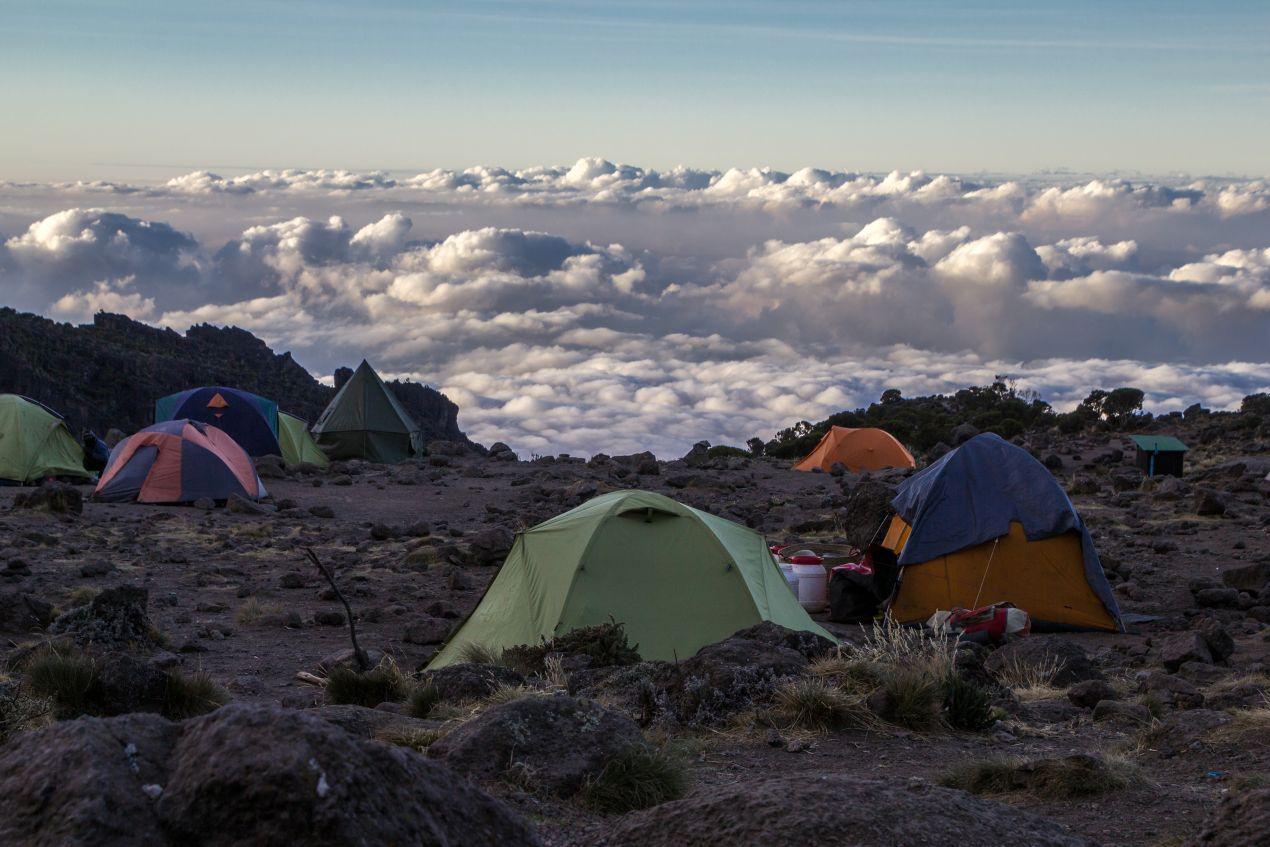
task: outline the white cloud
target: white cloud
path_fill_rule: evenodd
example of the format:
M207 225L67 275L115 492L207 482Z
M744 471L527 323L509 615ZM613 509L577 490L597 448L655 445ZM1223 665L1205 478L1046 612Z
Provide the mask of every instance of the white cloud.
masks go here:
M228 178L201 171L153 187L100 184L0 187L13 209L109 193L120 209L71 208L15 217L17 234L0 243L0 292L3 302L79 321L101 308L180 329L202 321L243 326L323 374L367 356L388 375L412 376L442 387L461 404L461 424L481 441L504 440L523 451L680 451L698 438L735 442L875 399L885 387L917 394L985 383L1007 372L1062 406L1075 404L1090 388L1134 384L1148 391L1151 403L1172 406L1198 400L1221 408L1270 385L1270 246L1270 188L1257 181L1130 182L1118 179L974 181L919 172L872 175L816 169L653 170L585 158L569 167L439 170L410 176L334 171L269 171Z

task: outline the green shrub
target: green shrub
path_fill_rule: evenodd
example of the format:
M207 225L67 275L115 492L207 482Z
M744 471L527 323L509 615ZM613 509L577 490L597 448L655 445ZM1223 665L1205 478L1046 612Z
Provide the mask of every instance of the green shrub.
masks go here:
M883 696L880 716L886 721L909 729L921 731L933 728L938 724L944 697L946 677L933 674L930 667L922 664L896 665L885 670L881 685Z
M995 723L995 715L991 703L991 693L982 686L958 674L953 674L946 682L943 708L944 718L947 724L954 729L976 732L986 730Z
M229 696L207 673L200 671L186 676L179 670L168 671L162 714L170 719L180 720L205 714L218 708L229 701Z
M616 814L650 807L681 797L687 784L686 771L679 757L668 750L644 745L635 745L610 759L599 774L585 783L579 795L584 805L597 811Z
M712 459L717 458L729 458L733 457L748 458L752 456L751 450L728 445L718 445L708 448L707 452L707 456Z
M27 664L25 670L25 684L34 695L49 700L52 704L54 716L60 719L70 719L84 714L88 711L91 691L97 672L95 662L89 657L73 650L50 646L36 654Z

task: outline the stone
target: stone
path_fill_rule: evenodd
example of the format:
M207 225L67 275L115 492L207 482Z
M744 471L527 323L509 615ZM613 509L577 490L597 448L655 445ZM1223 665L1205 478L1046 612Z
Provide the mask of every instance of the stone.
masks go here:
M433 685L443 700L450 702L483 699L501 686L513 687L525 683L525 676L506 666L465 663L457 663L434 670L423 672L420 676L420 683Z
M1017 663L1026 667L1041 668L1056 667L1052 681L1053 685L1062 687L1090 679L1101 679L1102 675L1082 648L1071 640L1055 635L1033 635L1009 643L995 650L985 662L985 668L994 674L1010 663Z
M1194 507L1197 515L1209 517L1220 517L1226 513L1226 504L1217 492L1210 490L1200 490L1195 494Z
M922 781L874 780L836 772L822 772L811 777L795 774L739 781L723 786L704 786L688 797L612 819L583 842L590 847L714 847L718 845L763 845L767 847L803 847L810 844L849 844L853 847L885 847L963 843L1004 843L1042 847L1096 847L1093 841L1067 832L1062 826L1032 813L960 791L938 787Z
M323 519L334 519L335 513L331 507L324 505L315 505L308 508L308 512L311 516Z
M1265 847L1267 834L1270 830L1270 788L1254 788L1246 790L1229 792L1222 800L1217 809L1195 836L1185 843L1184 847Z
M1205 698L1196 686L1182 677L1161 673L1151 673L1141 680L1139 687L1144 694L1154 695L1157 699L1169 706L1180 709L1195 709L1203 706Z
M48 627L54 621L54 606L30 593L5 589L0 591L0 634L20 636L39 631Z
M192 507L200 510L209 512L214 510L216 507L216 502L212 498L204 497L193 500Z
M17 494L12 501L12 509L17 510L28 510L41 511L57 514L82 515L83 509L83 495L77 487L57 482L50 482L42 485L31 491Z
M1236 646L1233 638L1229 632L1220 622L1213 620L1206 620L1196 628L1215 662L1223 662L1233 654Z
M452 623L444 619L430 616L423 616L407 624L404 631L403 640L408 643L421 645L441 644L451 632Z
M1197 591L1194 595L1196 603L1201 607L1210 608L1238 608L1240 592L1234 588L1207 588Z
M599 774L612 757L645 742L638 726L628 718L597 703L560 694L528 696L488 708L476 717L459 725L429 747L429 756L439 759L452 770L477 782L503 778L513 765L532 780L536 788L561 796L570 796L578 791L586 780Z
M298 589L306 587L308 583L303 574L296 572L289 572L282 575L279 579L278 586L283 589Z
M1073 704L1082 708L1093 709L1100 701L1117 699L1117 694L1114 688L1104 680L1087 680L1073 685L1067 690L1067 697Z
M1194 631L1170 635L1164 638L1160 646L1161 661L1165 668L1171 672L1176 672L1185 662L1197 662L1212 665L1213 657L1202 636Z
M226 502L227 511L235 514L258 515L270 514L275 510L235 492L230 494Z
M339 610L319 610L314 613L314 621L317 625L324 626L338 627L343 626L346 622L346 616L344 612Z
M0 843L177 847L181 845L298 844L331 846L347 844L478 845L538 845L531 827L500 802L412 750L363 740L314 715L275 707L232 704L202 717L175 724L152 714L104 719L86 718L19 735L0 749Z
M1152 717L1151 713L1146 707L1139 704L1115 700L1105 700L1098 703L1094 708L1092 717L1095 722L1110 722L1130 726L1144 726L1150 724Z
M104 560L95 560L81 565L79 571L80 576L86 578L105 576L114 570L113 564Z

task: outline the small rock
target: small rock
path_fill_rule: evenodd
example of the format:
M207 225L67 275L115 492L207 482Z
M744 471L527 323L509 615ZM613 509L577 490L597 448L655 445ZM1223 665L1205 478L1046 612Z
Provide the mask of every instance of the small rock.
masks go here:
M1082 708L1092 709L1101 701L1118 699L1114 688L1104 680L1087 680L1073 685L1067 690L1067 697L1073 704Z
M319 625L336 627L343 626L346 620L344 612L337 610L320 610L314 613L314 622Z

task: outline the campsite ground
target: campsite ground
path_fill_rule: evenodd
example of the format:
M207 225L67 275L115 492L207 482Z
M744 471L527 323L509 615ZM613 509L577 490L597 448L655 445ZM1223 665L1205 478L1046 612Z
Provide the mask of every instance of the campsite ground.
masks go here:
M514 462L459 456L388 468L353 464L323 473L265 480L282 510L273 514L87 503L81 517L8 510L16 489L0 490L0 591L21 590L68 609L90 590L131 582L149 589L151 618L180 666L208 671L236 699L305 708L322 703L322 690L296 680L296 671L315 671L320 659L348 645L339 605L302 554L307 547L334 567L356 613L363 645L386 651L407 671L423 666L440 636L475 606L514 532L614 487L646 487L735 519L748 520L774 538L833 539L861 481L795 472L773 461L732 459L701 468L663 462L657 475L617 475L614 464L564 461ZM715 728L684 730L675 739L686 751L695 792L777 773L812 776L827 772L934 781L960 762L1003 756L1030 758L1084 752L1127 756L1140 778L1124 790L1091 799L1051 801L1024 795L1007 797L1105 845L1177 845L1195 831L1225 792L1270 778L1266 740L1224 741L1201 732L1174 743L1167 732L1144 736L1139 727L1093 722L1088 711L1069 706L1063 691L1031 692L1007 721L988 733L853 731L788 736L778 748L764 734ZM1068 485L1110 567L1125 611L1158 618L1131 626L1128 635L1071 635L1115 685L1132 694L1142 672L1159 669L1158 644L1197 614L1192 582L1249 563L1270 561L1265 487L1213 477L1225 514L1200 516L1196 491L1172 500L1144 490L1124 459L1108 458L1106 443L1074 440L1062 445L1039 445L1062 460L1056 475ZM494 789L531 818L548 844L571 844L608 822L574 805L506 788ZM1220 675L1261 679L1267 660L1266 624L1249 614L1246 608L1208 609L1233 637L1237 647ZM1191 471L1219 468L1242 455L1228 445L1193 453ZM1164 726L1183 734L1187 713L1161 714ZM842 637L859 638L858 631L832 626Z

